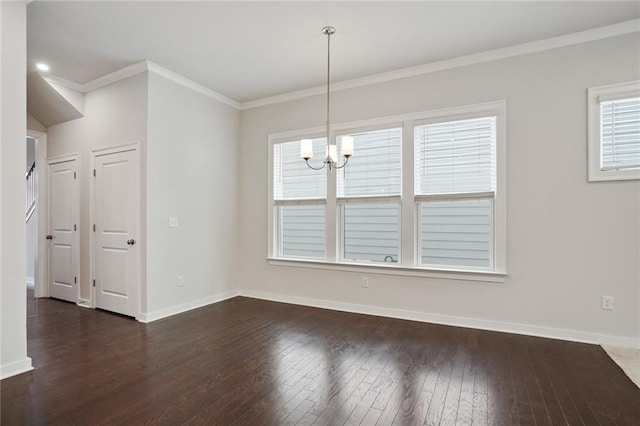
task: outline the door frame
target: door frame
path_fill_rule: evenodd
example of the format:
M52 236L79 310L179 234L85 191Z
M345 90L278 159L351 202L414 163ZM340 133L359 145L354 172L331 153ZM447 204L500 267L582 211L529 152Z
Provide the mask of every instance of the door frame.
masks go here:
M77 175L75 186L74 203L75 204L74 223L77 224L77 230L74 231L73 240L75 247L73 255L73 261L75 265L75 270L73 272L77 278L76 289L77 293L75 303L80 305L81 287L82 283L80 261L80 245L82 228L81 223L81 188L80 184L82 176L81 171L80 156L77 152L72 154L49 157L46 161L46 214L45 221L46 225L41 240L45 252L46 272L46 297L50 297L49 290L50 267L49 256L49 245L44 243L45 239L45 235L49 233L51 224L49 222L49 198L50 192L49 171L49 167L53 164L75 161L75 171Z
M96 165L96 158L100 156L114 154L129 151L135 151L137 155L137 165L138 171L136 184L138 188L138 216L136 220L139 234L136 238L139 247L138 264L137 295L137 311L135 315L136 320L140 319L141 313L143 285L142 280L143 253L142 248L143 244L142 231L142 199L143 195L141 190L142 174L142 164L141 145L139 141L134 141L129 143L110 147L97 148L90 151L90 176ZM91 231L89 240L90 272L90 281L89 285L90 291L90 307L96 309L96 301L95 288L92 283L95 278L95 232ZM95 224L96 212L96 181L91 175L90 192L89 226L90 228Z
M38 214L36 248L36 266L34 270L34 297L39 298L48 297L49 293L48 284L48 246L45 242L45 236L48 229L48 175L47 152L47 133L33 130L27 129L27 136L35 139L35 158L36 166L35 173L37 198L36 199L36 207Z

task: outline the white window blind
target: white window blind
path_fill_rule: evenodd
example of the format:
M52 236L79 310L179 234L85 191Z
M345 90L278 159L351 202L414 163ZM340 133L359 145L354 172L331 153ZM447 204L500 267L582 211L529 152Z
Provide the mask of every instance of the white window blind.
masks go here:
M324 198L326 195L326 170L317 171L310 169L306 164L304 160L300 158L300 141L294 142L287 142L274 145L274 200L281 200L305 199L314 198ZM313 146L314 156L311 162L324 160L325 156L326 138L313 139Z
M640 167L640 97L630 98L601 102L600 106L601 120L601 170L619 170Z
M351 135L354 139L354 156L350 158L348 165L338 171L338 197L399 195L401 191L401 144L402 134L400 128L392 129L365 132Z
M495 176L496 116L478 118L416 126L414 130L415 164L415 193L423 195L452 194L491 192L495 191Z

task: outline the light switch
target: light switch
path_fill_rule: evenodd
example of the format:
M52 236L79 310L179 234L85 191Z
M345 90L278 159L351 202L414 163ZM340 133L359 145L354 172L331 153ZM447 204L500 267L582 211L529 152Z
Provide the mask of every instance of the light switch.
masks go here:
M178 218L176 217L169 217L169 227L172 228L177 228L178 226Z

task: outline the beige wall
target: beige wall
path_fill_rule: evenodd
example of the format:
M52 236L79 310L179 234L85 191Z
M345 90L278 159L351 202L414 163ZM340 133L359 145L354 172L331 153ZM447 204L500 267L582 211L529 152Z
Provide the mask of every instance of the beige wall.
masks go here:
M27 129L42 132L46 132L46 127L39 121L34 117L31 114L27 113Z
M297 268L271 265L267 261L267 134L323 125L323 96L319 96L243 111L241 119L240 184L240 256L238 260L238 287L283 298L304 298L367 306L371 312L394 312L438 321L580 339L639 344L640 256L640 181L587 183L586 88L637 79L640 74L640 39L637 33L558 49L336 92L332 98L332 122L336 123L506 99L507 103L508 188L508 277L503 284ZM615 296L615 311L600 310L601 295ZM370 278L370 289L360 288L360 276Z
M0 377L6 377L31 369L31 360L27 357L26 334L26 250L24 166L26 161L26 45L26 6L24 2L0 2L0 151L0 330Z

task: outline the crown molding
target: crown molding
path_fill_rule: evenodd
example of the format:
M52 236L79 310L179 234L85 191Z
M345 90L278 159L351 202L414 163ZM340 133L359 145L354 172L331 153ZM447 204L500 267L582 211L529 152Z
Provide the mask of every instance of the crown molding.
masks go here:
M147 61L141 61L96 79L88 82L82 85L84 93L89 92L116 82L140 73L147 70Z
M86 93L146 71L154 73L177 84L181 85L204 95L215 100L233 107L237 109L241 109L240 103L228 97L206 87L177 73L148 60L143 60L83 84L76 83L50 74L44 77L46 80L59 85L82 93Z
M376 84L466 66L549 50L622 35L640 31L640 18L611 25L522 44L487 51L455 58L373 75L335 83L330 87L333 92ZM240 103L243 110L300 99L325 93L326 85L315 87Z
M86 93L127 78L148 70L147 61L141 61L85 83L78 83L50 74L42 74L43 78L48 81L59 85L82 93Z
M242 109L241 103L204 86L179 74L150 61L146 61L148 71L152 72L169 80L177 84L181 85L215 100L233 107L236 109Z
M84 86L83 84L76 83L72 81L64 79L60 77L54 75L41 73L42 78L46 81L69 89L74 90L81 93L85 93Z

